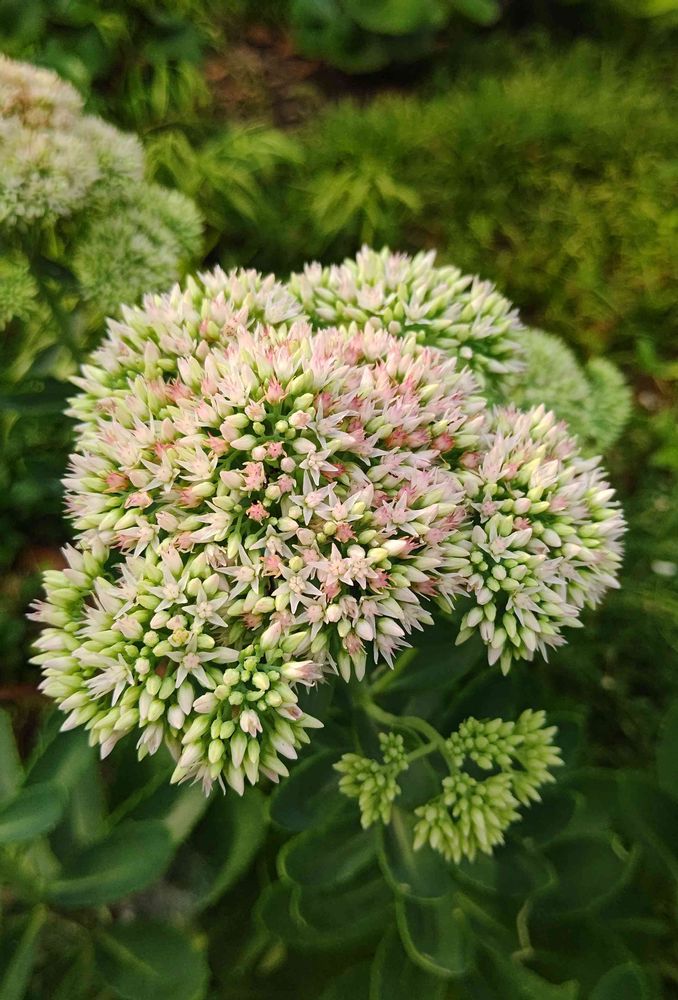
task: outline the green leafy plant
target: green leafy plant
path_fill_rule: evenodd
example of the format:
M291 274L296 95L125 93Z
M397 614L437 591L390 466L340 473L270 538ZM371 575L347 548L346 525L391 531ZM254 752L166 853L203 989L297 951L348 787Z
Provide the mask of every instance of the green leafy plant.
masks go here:
M209 805L195 788L176 791L158 788L166 776L167 761L130 776L123 767L104 784L95 756L79 734L58 734L52 717L25 765L19 761L9 715L0 711L3 776L0 804L0 862L4 899L0 965L0 985L3 997L19 999L25 996L97 997L111 994L133 1000L150 997L186 1000L204 996L209 976L204 944L197 922L204 908L244 873L266 832L266 805L258 794L249 795L237 817L224 801ZM209 888L196 878L191 886L182 887L178 854L193 865L203 864L212 876ZM205 840L210 848L203 860L196 846ZM193 830L195 848L184 845Z
M672 71L658 51L658 69L642 57L630 64L614 51L580 43L559 54L537 44L535 53L502 67L500 45L487 56L498 64L464 74L440 97L382 96L363 108L349 101L332 108L301 133L305 178L289 186L284 210L298 225L298 246L288 248L289 266L298 269L309 256L332 261L353 253L367 226L372 244L419 249L437 247L462 271L491 276L520 308L527 322L562 336L590 354L613 352L616 358L631 364L650 327L657 357L667 359L667 332L675 326L674 265L676 236L671 196L676 184L673 115L675 92ZM407 192L406 198L384 197L376 187L359 178L386 177L388 191ZM324 198L337 206L337 212L326 212Z
M290 17L295 40L302 52L310 57L317 57L347 72L360 73L378 70L393 62L409 62L427 54L434 46L437 33L455 16L466 18L475 24L488 25L498 20L502 9L496 0L426 0L420 3L413 0L370 0L366 3L355 0L296 0L292 5Z
M652 28L669 31L676 26L676 0L563 0L553 5L502 3L497 0L368 0L293 0L289 17L294 39L302 54L320 59L347 73L369 73L421 60L435 51L450 51L454 58L463 58L455 36L472 41L471 28L487 29L499 23L546 25L568 29L580 34L587 28L597 34L626 33L631 36L643 31L648 21ZM576 9L577 17L572 17L571 7Z
M209 250L218 252L222 262L230 264L258 253L261 233L269 229L275 242L281 237L275 203L269 201L268 190L279 180L281 169L287 166L297 167L301 160L299 147L293 138L271 128L232 125L206 141L192 141L184 131L167 130L150 137L147 146L148 170L158 182L180 189L198 204L208 227L206 243Z
M678 4L673 0L584 0L591 7L603 14L611 12L626 18L651 19L664 20L667 26L676 26L675 16L678 11ZM582 2L582 0L575 0L576 4Z
M342 758L340 786L332 779L333 753L317 745L272 797L270 818L290 836L277 857L278 880L263 891L257 915L270 934L285 941L292 969L313 968L313 954L354 955L353 966L326 984L322 997L368 996L405 997L413 988L432 998L465 995L522 1000L528 997L607 997L623 987L648 997L662 996L655 959L664 949L668 925L641 904L650 883L656 900L660 880L668 878L667 897L675 883L668 825L675 803L652 776L579 767L573 724L562 719L558 739L566 744L563 772L518 824L506 831L507 843L490 856L449 866L427 843L414 850L418 802L436 793L441 777L429 748L433 735L406 729L422 721L403 717L404 706L421 705L430 691L428 721L457 727L451 743L455 764L469 752L484 766L498 751L504 768L512 767L496 743L477 749L488 723L455 721L477 706L499 704L514 711L535 681L517 678L506 687L500 677L472 677L473 655L466 657L440 687L446 657L443 634L435 630L413 661L362 690L362 716L357 717L351 730L362 751ZM361 830L340 789L356 796L355 777L362 788L363 819L376 819ZM389 815L386 826L371 811L379 788ZM515 736L520 727L493 722L488 728ZM538 718L528 712L522 716L530 732L538 734ZM404 755L402 739L419 739L419 746ZM401 792L391 800L388 791L395 772ZM394 723L402 737L384 737L383 727ZM368 784L390 767L392 779ZM665 743L659 757L665 764L671 752ZM387 719L379 702L388 702L392 718ZM385 761L378 762L378 733ZM655 866L654 851L660 849L662 860ZM342 747L335 730L332 746ZM528 780L529 770L516 772Z
M141 129L172 116L189 115L209 101L208 91L200 69L202 57L209 42L215 38L217 8L208 0L183 0L179 4L156 0L152 2L100 3L95 0L18 0L5 0L0 11L0 35L3 51L16 58L27 59L54 70L94 98L98 110L127 127Z

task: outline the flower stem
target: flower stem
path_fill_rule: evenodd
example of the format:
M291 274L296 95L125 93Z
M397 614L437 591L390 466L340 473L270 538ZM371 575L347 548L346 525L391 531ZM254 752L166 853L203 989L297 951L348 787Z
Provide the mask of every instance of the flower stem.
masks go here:
M418 747L418 748L407 755L407 762L409 763L426 756L438 749L437 745L432 742L429 742Z
M456 770L456 766L453 761L445 740L435 728L423 719L413 716L397 716L384 710L371 699L370 695L366 693L360 701L361 707L373 718L377 721L394 728L410 730L425 736L429 742L443 757L451 770Z

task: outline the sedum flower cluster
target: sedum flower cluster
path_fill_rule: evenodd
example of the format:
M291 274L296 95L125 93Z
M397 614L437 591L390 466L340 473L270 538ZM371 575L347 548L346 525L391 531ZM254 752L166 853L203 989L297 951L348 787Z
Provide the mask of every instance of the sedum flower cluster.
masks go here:
M149 289L166 287L178 277L183 262L196 252L200 239L200 221L192 201L144 181L144 155L137 138L119 131L95 116L84 114L80 94L51 71L0 56L0 236L5 246L13 250L13 267L5 276L10 285L4 297L18 302L15 311L3 307L0 319L4 325L12 318L25 319L27 291L34 291L33 312L40 321L44 288L27 288L25 274L29 268L47 283L53 274L54 261L71 271L78 288L77 297L95 303L98 314L117 310L121 301L131 301ZM52 262L52 269L41 270L42 257Z
M582 458L564 424L542 406L524 412L488 404L487 380L497 369L456 345L505 339L506 350L518 325L507 305L487 306L487 289L469 300L468 311L440 306L441 290L433 298L437 336L450 338L445 351L431 345L412 319L426 296L418 283L432 263L364 254L395 283L398 302L419 304L405 315L395 302L379 323L354 315L322 328L295 291L300 278L286 286L252 271L214 271L124 310L81 373L70 413L78 420L76 449L66 481L68 509L79 537L65 570L46 573L46 599L34 614L46 626L37 644L45 691L67 714L66 726L85 725L105 755L127 733L135 733L141 756L166 743L176 759L175 781L226 782L239 792L262 775L277 781L319 721L304 713L298 692L331 675L362 680L372 663L391 663L415 632L432 622L432 608L464 612L459 641L479 632L491 662L508 670L512 661L547 653L615 581L624 522L596 460ZM383 766L365 773L392 796L402 753L389 742ZM389 810L367 785L364 812L373 818ZM348 769L344 787L356 788L367 779ZM417 271L410 284L391 275L391 268ZM444 789L453 810L454 786Z
M52 223L77 211L89 200L98 197L105 188L115 188L120 194L128 184L139 181L143 165L141 149L136 139L122 134L96 117L83 114L81 98L74 88L51 71L4 57L0 57L0 141L3 154L0 178L0 223L5 230Z
M36 617L52 627L38 642L45 678L43 689L69 712L69 725L85 724L106 752L128 731L141 728L140 750L157 749L163 735L178 756L177 778L199 778L206 784L222 776L240 790L243 774L255 781L259 762L266 774L285 773L278 755L293 757L310 720L301 712L291 685L316 682L328 671L362 678L369 659L390 661L412 632L431 622L430 598L450 610L458 584L451 538L464 517L464 491L453 469L480 446L484 403L470 374L439 353L381 331L353 332L328 330L312 335L306 322L252 325L247 307L228 302L227 290L252 278L216 273L202 287L203 307L196 309L197 284L125 314L125 322L112 325L117 343L129 343L129 354L116 350L118 368L106 378L100 365L85 366L73 410L80 418L77 452L66 480L68 505L84 550L101 552L100 576L87 580L90 600L59 577L47 577L47 602ZM159 339L146 338L143 357L133 350L141 329L156 324ZM275 301L281 290L267 287Z
M539 786L555 780L549 769L563 764L558 748L552 745L557 728L546 726L544 712L525 710L516 721L466 719L447 741L451 772L443 779L441 794L415 810L414 846L415 850L427 843L447 859L459 863L463 857L473 860L478 852L490 854L495 846L503 843L505 830L520 817L519 808L540 799ZM470 762L482 771L489 772L487 777L476 777L463 768Z
M618 586L616 577L620 564L624 521L609 484L605 481L597 459L583 458L563 422L558 422L553 413L540 406L523 413L508 406L496 409L487 443L475 466L464 478L470 501L469 515L455 539L455 570L463 576L472 607L464 614L457 642L463 642L477 630L488 649L489 663L499 662L506 673L513 659L531 660L537 650L546 658L550 649L564 644L563 627L579 627L582 608L596 606L607 590Z
M437 348L459 359L459 363L469 367L491 401L517 404L523 409L543 404L567 421L573 434L592 452L609 449L621 432L630 413L629 392L618 370L604 359L593 359L582 369L571 351L557 337L524 327L513 305L491 284L450 265L435 266L435 251L419 253L413 257L384 248L378 252L364 245L355 258L327 267L313 262L289 279L289 287L315 328L330 326L382 328L396 336L415 335L418 341Z
M308 264L302 273L292 275L289 286L315 327L337 326L346 329L368 325L375 329L383 329L396 336L415 335L419 342L435 347L459 359L459 363L468 366L483 385L492 386L509 373L519 371L521 358L520 337L524 328L514 307L489 282L464 274L454 266L434 267L435 252L422 252L413 257L384 249L378 252L364 245L355 260L347 259L342 264L323 267L317 263Z

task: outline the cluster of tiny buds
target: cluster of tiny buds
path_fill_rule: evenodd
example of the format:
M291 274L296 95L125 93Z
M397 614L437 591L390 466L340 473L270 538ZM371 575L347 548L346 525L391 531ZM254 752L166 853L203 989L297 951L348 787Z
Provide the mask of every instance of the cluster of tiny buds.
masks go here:
M489 853L504 840L504 832L520 816L519 808L540 799L539 787L554 780L550 769L562 764L558 748L552 744L556 728L546 726L544 712L525 710L516 721L466 719L441 747L432 746L428 753L441 748L450 773L442 779L440 795L416 808L413 846L416 851L426 844L449 860L459 863L464 856L472 861L478 852ZM379 737L382 755L381 761L353 753L345 754L335 767L342 776L338 788L347 797L357 799L363 828L377 822L390 823L393 803L400 793L398 777L410 766L402 735L380 733ZM478 779L466 769L468 762L489 774ZM421 755L416 749L410 756Z
M339 790L348 797L357 799L363 828L367 828L376 822L386 825L390 822L393 803L401 791L397 780L400 774L409 768L402 735L390 732L378 734L382 760L380 761L353 753L344 754L338 763L333 766L342 776L339 782Z
M451 772L443 779L441 794L415 810L414 848L418 849L427 843L446 858L458 864L464 856L472 861L478 852L490 854L494 847L503 843L505 830L520 817L519 808L540 799L539 787L555 780L550 769L562 764L559 749L552 744L557 728L546 726L544 712L527 709L516 721L467 719L447 741L447 758ZM468 760L489 775L479 779L464 769Z

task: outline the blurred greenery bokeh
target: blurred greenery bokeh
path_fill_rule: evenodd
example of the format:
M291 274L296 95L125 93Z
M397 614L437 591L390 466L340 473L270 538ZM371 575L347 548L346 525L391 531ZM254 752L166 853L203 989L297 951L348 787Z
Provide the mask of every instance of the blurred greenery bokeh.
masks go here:
M670 0L584 0L558 3L481 0L323 0L284 2L245 0L0 0L0 50L55 69L81 88L90 109L142 136L150 179L193 197L205 219L203 251L192 267L245 265L285 274L312 258L333 262L367 242L410 251L436 247L440 259L496 281L530 324L562 336L583 360L604 356L620 365L634 393L632 420L607 461L630 523L622 587L555 658L501 684L490 671L465 698L473 705L524 703L526 685L533 685L569 740L563 785L519 835L535 847L529 869L517 875L508 847L496 860L457 874L465 914L486 946L474 966L449 966L460 943L438 920L438 903L402 887L406 873L390 871L389 844L369 845L330 787L329 763L345 748L351 734L332 724L271 805L260 793L204 801L197 791L166 789L167 760L132 764L133 752L101 767L78 734L61 735L36 691L36 670L26 664L33 630L24 613L38 591L38 570L57 563L66 537L59 484L70 446L62 368L51 369L49 353L16 382L0 378L0 649L0 840L4 853L0 997L13 998L205 997L222 1000L442 997L609 1000L678 996L677 898L678 874L678 713L671 707L678 690L678 396L678 78L675 55L678 5ZM337 871L305 880L285 863L294 850L299 862L336 854ZM391 694L396 708L427 709L427 694L403 687ZM456 664L459 654L433 645L426 664ZM508 913L532 934L508 940L501 928ZM9 326L1 335L3 368L18 350ZM602 873L597 887L577 877L586 867ZM39 825L22 827L27 795ZM338 849L335 830L346 828L346 849ZM453 690L433 688L433 701Z

